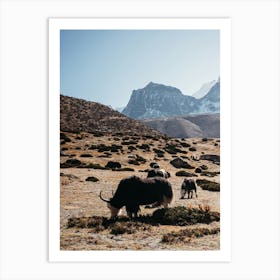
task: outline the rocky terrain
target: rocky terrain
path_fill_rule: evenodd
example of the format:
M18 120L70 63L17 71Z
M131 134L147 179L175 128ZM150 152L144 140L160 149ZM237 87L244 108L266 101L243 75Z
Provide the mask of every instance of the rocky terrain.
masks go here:
M129 102L122 112L124 114L134 119L146 119L164 117L177 116L193 114L200 114L219 113L220 109L220 80L219 78L206 94L201 94L202 97L198 99L192 96L185 95L177 88L151 82L148 85L141 89L133 90Z
M67 132L61 132L60 177L60 184L61 250L218 250L220 245L220 229L219 214L220 210L219 157L220 144L219 139L194 138L190 139L152 138L148 136L124 136L108 135L100 137L88 132L73 133ZM110 198L117 187L121 179L134 175L145 178L152 162L156 162L171 174L170 180L174 193L174 197L169 209L173 211L169 216L168 222L163 219L156 219L159 210L142 207L140 219L128 220L124 209L121 217L115 222L109 222L110 212L106 205L99 197L100 190L105 198ZM196 178L198 186L198 198L188 199L180 199L180 188L184 178Z

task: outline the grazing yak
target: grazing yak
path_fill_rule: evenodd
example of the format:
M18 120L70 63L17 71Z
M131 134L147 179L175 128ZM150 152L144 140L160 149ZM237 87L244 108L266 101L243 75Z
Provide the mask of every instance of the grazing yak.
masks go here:
M186 192L188 193L188 199L193 197L193 192L194 190L197 198L197 188L196 181L193 179L184 179L184 180L181 186L181 199L184 199Z
M161 177L166 178L166 179L170 177L170 173L166 171L163 169L150 169L148 172L147 178L157 177Z
M107 202L107 205L111 212L111 218L115 218L119 213L121 208L124 206L126 207L127 214L130 218L137 217L140 210L140 205L146 205L153 204L158 206L162 205L167 208L173 197L173 193L171 184L164 178L157 177L151 178L145 178L143 179L136 176L132 176L121 180L113 197L109 200L103 198L100 191L100 195L101 200Z
M166 178L166 179L170 177L170 173L165 170L161 168L160 167L157 163L152 163L150 166L153 168L148 171L148 173L147 178L156 177L161 177Z

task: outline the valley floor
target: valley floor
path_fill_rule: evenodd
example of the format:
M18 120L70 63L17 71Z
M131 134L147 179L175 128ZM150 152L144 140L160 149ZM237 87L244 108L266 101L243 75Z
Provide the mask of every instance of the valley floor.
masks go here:
M117 187L120 180L131 175L136 175L143 178L147 176L146 170L151 162L157 162L163 168L170 172L171 176L169 180L173 188L174 197L170 207L183 206L190 208L196 208L200 205L209 206L212 211L220 212L220 192L204 190L198 186L198 198L188 199L180 199L180 188L184 177L175 176L175 173L183 170L193 174L196 179L202 179L218 183L220 177L219 173L220 167L218 163L210 160L200 160L200 155L220 155L219 139L157 139L123 136L107 136L99 137L86 133L75 134L71 133L63 133L61 148L61 166L66 168L61 168L60 185L60 250L220 250L220 236L219 232L220 222L213 222L209 224L196 224L187 226L169 225L150 225L130 233L115 234L109 229L98 231L94 228L67 227L69 219L75 217L88 217L97 216L109 218L110 214L106 204L99 197L100 190L105 197L110 198ZM214 233L198 237L194 235L175 239L167 239L168 234L173 234L196 229L208 229ZM133 171L113 171L109 169L102 169L109 161L119 162L123 167L135 169ZM178 157L186 161L193 167L192 169L176 168L170 164L170 161ZM141 215L150 214L156 209L147 209L141 206ZM202 166L207 166L207 172L194 172ZM87 181L88 176L98 178L97 182ZM70 159L79 161L72 161L73 166L65 164ZM170 154L170 146L178 150ZM131 163L131 159L135 159L135 155L138 162ZM160 157L158 150L164 151ZM112 148L112 144L118 146ZM122 215L126 215L124 209Z

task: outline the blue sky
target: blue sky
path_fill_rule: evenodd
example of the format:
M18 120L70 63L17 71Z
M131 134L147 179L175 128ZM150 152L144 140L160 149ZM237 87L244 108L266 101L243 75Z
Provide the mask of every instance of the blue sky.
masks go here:
M61 94L97 102L114 107L114 108L124 106L128 103L132 90L145 87L150 81L176 87L181 90L183 94L191 95L200 88L202 84L218 78L220 74L220 43L218 30L61 30L60 37L60 80Z

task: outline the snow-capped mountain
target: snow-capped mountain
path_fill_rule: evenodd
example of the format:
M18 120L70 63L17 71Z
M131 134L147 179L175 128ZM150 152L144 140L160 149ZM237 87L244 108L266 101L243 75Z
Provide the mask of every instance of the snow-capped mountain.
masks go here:
M175 87L167 86L150 82L147 86L142 89L134 90L133 91L129 101L122 113L126 115L135 119L139 119L178 115L189 113L195 110L197 110L196 105L196 100L194 97L188 96L183 95L181 91Z
M207 83L204 83L199 90L195 92L192 96L198 99L199 99L205 96L214 85L217 81L215 80L213 80Z
M124 114L135 119L148 119L153 118L186 115L197 113L219 113L220 91L220 84L219 79L211 88L206 95L199 99L192 96L185 95L177 88L151 82L145 87L137 90L133 90L129 102L122 112Z

